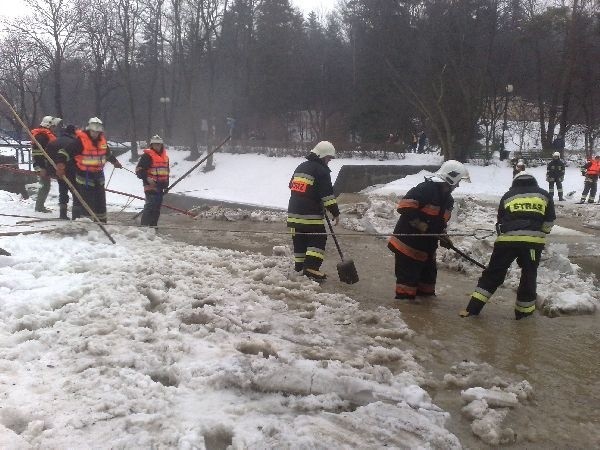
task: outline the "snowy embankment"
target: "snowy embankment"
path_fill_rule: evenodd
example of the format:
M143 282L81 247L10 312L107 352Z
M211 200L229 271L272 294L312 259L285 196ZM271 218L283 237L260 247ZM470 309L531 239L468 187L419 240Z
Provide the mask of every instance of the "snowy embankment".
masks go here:
M178 447L184 449L232 445L236 448L325 448L365 446L460 448L458 440L443 427L448 415L433 405L427 392L418 386L425 374L410 351L399 349L413 335L394 310L361 311L355 301L342 295L323 293L315 283L291 273L287 251L276 251L283 256L261 257L251 254L192 246L157 237L153 230L110 228L118 244L113 246L99 230L73 222L61 228L63 233L0 238L0 245L14 256L0 256L0 391L0 448ZM4 196L3 210L21 211Z

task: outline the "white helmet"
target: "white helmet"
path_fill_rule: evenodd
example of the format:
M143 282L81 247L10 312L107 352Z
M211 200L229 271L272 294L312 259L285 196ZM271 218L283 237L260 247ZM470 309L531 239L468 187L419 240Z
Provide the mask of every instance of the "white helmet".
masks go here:
M335 157L335 149L332 143L328 141L322 141L317 143L310 153L316 154L319 158L330 157Z
M93 117L89 119L86 129L90 131L95 131L100 132L104 131L103 124L103 122L97 117Z
M464 165L460 162L455 160L449 160L444 162L440 168L435 174L435 177L432 178L432 181L437 182L445 182L452 186L457 186L462 179L469 181L469 175L468 171Z
M61 126L63 121L62 119L58 117L54 117L51 122L51 126L55 127L59 127Z
M54 117L52 116L44 116L40 123L41 128L42 127L47 127L45 128L52 126L52 121L53 123Z
M164 144L164 142L162 138L158 135L154 135L151 139L150 141L150 145L155 144Z
M556 151L558 152L554 152L553 155L554 158L560 158L560 152Z

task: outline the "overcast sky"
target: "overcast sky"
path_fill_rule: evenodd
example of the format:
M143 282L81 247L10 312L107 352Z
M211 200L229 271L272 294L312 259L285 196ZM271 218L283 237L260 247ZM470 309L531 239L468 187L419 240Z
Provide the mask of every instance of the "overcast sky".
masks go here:
M305 14L313 10L319 14L322 13L326 13L332 10L337 0L291 0L292 4L302 10ZM22 0L0 0L2 4L2 8L0 11L0 15L10 16L14 16L25 10Z

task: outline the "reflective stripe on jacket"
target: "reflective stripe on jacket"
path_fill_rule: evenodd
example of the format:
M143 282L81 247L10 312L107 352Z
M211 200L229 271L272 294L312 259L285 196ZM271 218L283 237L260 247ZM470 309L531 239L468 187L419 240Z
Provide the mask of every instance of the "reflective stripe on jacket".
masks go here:
M323 161L312 153L307 156L307 160L299 165L295 170L289 182L290 196L288 207L288 216L287 220L288 228L293 228L297 231L311 231L311 227L318 226L322 227L324 223L323 208L325 208L335 217L340 214L339 209L331 181L331 171Z
M545 242L545 235L550 233L556 218L553 201L547 192L536 185L515 186L513 181L513 185L502 198L498 210L498 223L501 231L495 242L504 243L523 243L536 246L543 246Z
M94 144L94 142L87 133L81 130L77 130L76 135L82 145L82 152L74 157L78 169L82 171L94 172L98 172L102 171L107 159L107 141L102 133Z
M423 232L413 226L415 220L427 224L427 229L423 233L432 234L444 233L452 213L454 202L450 192L446 192L443 187L443 183L439 183L426 179L427 180L410 189L397 205L397 210L401 215L394 229L394 235L388 241L388 248L395 253L401 253L417 261L425 261L429 255L436 251L438 243L438 236L417 236ZM406 234L414 236L398 236Z
M165 147L160 154L152 149L144 149L144 153L150 157L151 161L151 166L147 170L146 174L147 178L154 181L159 184L168 185L169 179L169 160Z

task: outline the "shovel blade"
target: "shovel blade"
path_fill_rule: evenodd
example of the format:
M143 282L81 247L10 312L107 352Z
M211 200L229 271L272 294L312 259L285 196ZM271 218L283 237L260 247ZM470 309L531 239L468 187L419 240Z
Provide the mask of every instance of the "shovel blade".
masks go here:
M341 282L348 284L353 284L358 282L359 280L358 274L353 260L345 260L337 264L337 269L339 278Z

